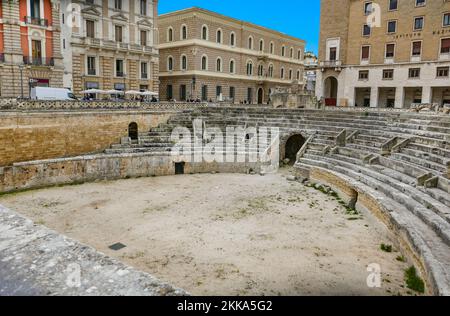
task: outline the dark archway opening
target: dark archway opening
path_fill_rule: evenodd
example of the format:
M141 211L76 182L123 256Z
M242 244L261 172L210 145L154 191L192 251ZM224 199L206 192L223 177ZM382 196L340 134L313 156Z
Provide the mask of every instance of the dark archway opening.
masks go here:
M133 141L138 140L138 127L137 123L133 122L129 124L128 129L128 137Z
M295 164L297 157L297 155L300 150L304 144L305 143L305 139L302 135L298 134L290 136L286 142L285 149L285 153L283 159L289 159L289 164L291 165Z
M175 163L175 174L178 175L182 175L186 172L184 170L185 168L185 162L177 162L179 163Z

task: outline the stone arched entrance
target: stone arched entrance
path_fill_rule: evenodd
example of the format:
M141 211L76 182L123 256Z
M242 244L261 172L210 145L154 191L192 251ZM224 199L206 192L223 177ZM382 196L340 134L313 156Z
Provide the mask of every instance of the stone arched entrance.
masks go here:
M282 148L281 153L282 160L289 159L289 164L293 165L296 162L297 154L300 150L304 144L306 140L301 134L291 134L287 139Z
M135 122L131 122L128 127L128 137L133 141L138 140L138 124Z
M338 85L338 81L335 77L331 76L327 78L326 78L324 82L324 89L325 105L330 106L336 106L337 104Z
M264 92L263 88L259 88L258 91L258 104L263 104L264 102Z

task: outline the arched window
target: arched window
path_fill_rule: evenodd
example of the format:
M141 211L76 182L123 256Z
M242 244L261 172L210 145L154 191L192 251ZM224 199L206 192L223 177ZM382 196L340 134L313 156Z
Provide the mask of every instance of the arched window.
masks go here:
M264 41L261 39L259 43L259 50L260 52L264 51Z
M248 61L247 64L247 75L249 76L253 75L253 65L252 61Z
M258 76L262 77L264 73L264 68L262 64L261 64L259 65L258 66Z
M250 36L248 39L248 49L253 49L253 38Z
M216 42L220 44L221 42L222 44L222 32L219 28L219 30L217 30L216 37Z
M218 72L222 72L222 60L219 56L219 58L217 58L216 63L216 71Z
M298 50L297 57L300 61L302 58L302 51L300 50Z
M168 59L167 63L167 67L168 71L173 71L173 57L169 56Z
M170 27L169 26L167 36L167 40L168 42L172 42L173 40L173 29L174 28Z
M187 69L187 57L186 55L182 55L181 58L181 69L182 71L186 71Z
M268 70L268 76L272 78L273 76L274 67L273 64L270 64Z
M297 70L297 72L296 79L299 80L300 80L300 72L301 74L300 70Z
M202 28L202 39L204 40L208 40L208 27L205 25L203 25Z
M281 54L284 58L285 57L285 53L286 47L283 45L282 47Z
M289 80L292 80L293 78L293 72L291 68L289 71Z
M280 74L280 78L283 79L284 79L285 75L285 71L284 68L281 68Z
M203 57L202 55L201 65L201 69L205 71L208 70L208 59L206 55L204 55Z
M181 40L186 40L187 38L187 26L185 25L183 25L181 29Z
M272 41L270 44L270 54L274 54L274 44Z
M234 74L235 72L235 62L236 61L232 60L230 62L229 70L231 74Z
M290 58L294 58L294 50L291 46L290 51Z
M233 31L230 35L230 44L231 46L235 46L236 41L235 34Z

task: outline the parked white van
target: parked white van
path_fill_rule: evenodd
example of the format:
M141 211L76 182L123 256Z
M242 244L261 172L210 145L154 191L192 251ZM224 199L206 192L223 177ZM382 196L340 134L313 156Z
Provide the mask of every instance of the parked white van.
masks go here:
M59 101L76 101L77 99L73 93L70 90L62 88L35 87L31 89L31 99L34 100L45 100L50 101L54 100Z

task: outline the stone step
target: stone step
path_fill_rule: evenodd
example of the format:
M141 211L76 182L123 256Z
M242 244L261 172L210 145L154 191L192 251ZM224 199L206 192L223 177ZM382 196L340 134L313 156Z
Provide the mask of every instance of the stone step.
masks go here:
M415 157L422 159L442 165L443 169L445 170L447 163L450 159L446 159L446 158L440 155L436 155L430 152L426 152L417 150L410 148L410 146L407 146L401 150L401 152L410 156Z
M354 186L374 197L386 210L386 215L390 222L389 226L394 228L400 234L406 236L416 252L417 252L424 262L431 279L439 294L444 295L450 295L450 248L435 231L428 225L404 206L380 192L365 184L353 178L335 171L333 172L348 183L354 183ZM323 167L324 163L313 160L302 159L302 166L318 167L330 170L327 166Z
M367 185L372 188L382 193L398 203L405 206L412 213L417 216L428 225L433 228L446 244L450 246L450 214L442 213L436 213L436 209L442 211L439 207L432 210L428 209L417 201L414 198L410 191L412 187L408 187L404 184L400 191L395 181L388 177L361 166L352 165L331 157L322 157L321 161L327 163L327 168L339 172ZM313 155L304 157L310 160L318 160L321 158ZM444 211L448 212L448 208L444 207ZM416 190L420 194L424 194Z
M414 149L415 150L426 153L429 153L450 159L450 150L445 149L439 146L432 146L421 143L415 142L413 142L407 145L406 148Z
M446 173L448 171L447 170L443 165L439 164L420 158L401 153L393 153L392 152L391 157L398 160L401 160L417 165L430 172L438 172L442 174Z

